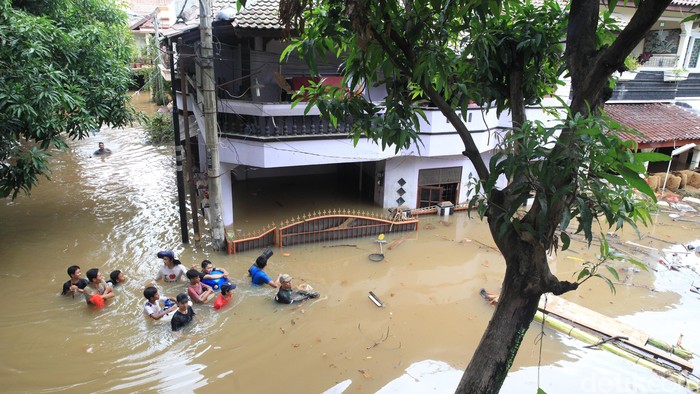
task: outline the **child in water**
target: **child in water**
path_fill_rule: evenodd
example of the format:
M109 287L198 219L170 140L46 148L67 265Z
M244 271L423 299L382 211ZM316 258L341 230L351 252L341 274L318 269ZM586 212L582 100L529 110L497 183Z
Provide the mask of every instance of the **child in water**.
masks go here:
M155 320L159 320L168 314L175 311L177 309L177 305L175 305L174 301L177 301L173 298L167 299L166 297L166 301L173 301L169 307L166 303L166 309L162 308L159 301L160 297L158 290L154 286L149 286L144 290L143 294L147 301L144 306L143 312L147 316Z
M227 305L232 298L232 292L237 286L233 283L227 282L221 286L221 294L218 296L213 305L215 310L218 310Z
M190 298L184 293L180 293L176 298L177 306L177 310L173 316L171 320L171 325L172 331L178 331L187 325L194 319L195 313L192 308L188 303Z
M214 294L214 290L210 286L205 284L201 282L201 279L198 271L194 269L190 269L186 274L187 278L191 281L187 287L188 294L192 298L193 302L200 303L205 303L211 300Z
M107 284L113 287L119 284L126 282L127 278L124 273L120 270L115 270L110 273L110 280L107 281Z

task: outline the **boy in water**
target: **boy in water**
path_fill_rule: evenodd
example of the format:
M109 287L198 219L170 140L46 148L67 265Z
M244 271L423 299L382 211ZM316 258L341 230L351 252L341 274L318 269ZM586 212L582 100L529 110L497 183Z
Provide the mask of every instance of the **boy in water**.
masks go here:
M104 300L112 298L116 295L115 294L112 287L108 286L104 280L101 271L97 268L89 269L86 274L89 284L84 289L83 293L88 304L89 305L95 305L99 307L104 306ZM96 300L92 299L92 297L98 295L100 297Z
M194 319L195 313L192 308L188 303L189 299L187 295L181 292L176 298L177 304L177 310L173 316L171 321L171 325L172 331L178 331L187 325Z
M222 278L228 278L229 274L225 269L214 266L212 262L208 260L203 260L201 264L201 271L200 276L201 280L214 280ZM220 274L212 274L213 271L220 271ZM191 267L195 269L195 266Z
M110 280L107 281L107 284L113 287L118 284L122 284L122 283L126 282L127 278L124 273L120 270L115 270L110 273Z
M221 292L215 301L213 306L216 311L227 305L232 298L232 291L236 288L236 284L228 282L221 286Z
M69 281L65 282L61 293L64 297L69 295L73 297L77 294L83 293L83 289L89 284L88 279L80 278L81 274L81 270L80 267L76 265L68 266L67 273L70 277Z
M143 294L147 301L144 306L143 312L147 316L155 320L159 320L169 313L174 312L179 307L175 304L176 298L169 298L165 300L172 301L172 306L168 307L166 304L166 309L162 309L159 301L160 297L158 290L154 286L149 286L144 290Z
M213 299L214 291L210 286L205 284L201 282L200 275L198 271L194 269L190 269L186 275L190 282L187 288L188 294L192 298L194 302L201 303L207 303L212 297Z

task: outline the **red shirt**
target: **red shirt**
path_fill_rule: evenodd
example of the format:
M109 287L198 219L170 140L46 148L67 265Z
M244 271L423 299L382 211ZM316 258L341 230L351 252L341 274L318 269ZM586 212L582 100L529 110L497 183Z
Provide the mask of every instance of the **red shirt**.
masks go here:
M232 297L230 293L227 298L222 295L220 293L214 303L214 309L217 310L223 307L228 304Z

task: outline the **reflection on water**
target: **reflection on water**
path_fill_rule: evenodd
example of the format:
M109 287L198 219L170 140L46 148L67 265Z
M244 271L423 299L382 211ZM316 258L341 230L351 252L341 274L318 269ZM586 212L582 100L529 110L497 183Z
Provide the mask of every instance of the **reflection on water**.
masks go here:
M228 256L210 251L206 246L180 245L172 148L149 146L140 127L120 130L105 129L87 140L71 142L71 150L54 156L52 182L42 182L29 198L2 201L0 208L0 235L5 242L0 252L4 270L0 278L0 297L7 301L0 327L0 378L5 392L61 392L153 391L188 392L206 387L206 392L259 392L280 390L282 381L285 391L319 393L336 386L339 392L377 392L418 361L433 360L460 370L465 367L493 310L479 298L480 287L498 291L504 267L499 254L478 243L492 244L485 225L460 215L421 218L420 232L387 236L389 242L404 239L395 249L384 248L385 260L377 264L367 258L378 249L372 239L345 240L336 244L319 244L276 250L267 269L273 277L282 272L292 273L296 283L309 282L322 297L299 306L283 306L272 303L273 289L251 288L245 273L260 251ZM567 299L619 318L672 343L683 332L685 345L693 351L700 348L697 330L698 297L686 291L692 280L687 272L633 272L629 283L662 289L653 293L644 287L620 286L613 297L603 283L590 281ZM173 249L187 267L206 258L227 269L238 286L233 303L218 313L209 306L195 306L196 322L180 336L172 335L167 323L147 321L142 315L144 282L153 277L162 262L154 256L160 249ZM583 345L545 329L542 377L548 392L604 392L597 380L572 385L572 376L594 377L606 372L605 379L612 380L618 375L656 383L634 387L634 392L684 392L650 372L602 352L582 349ZM87 308L83 300L57 296L70 264L79 264L83 270L98 266L104 273L121 268L131 279L116 288L117 296L100 312ZM539 347L534 343L539 328L534 324L525 340L504 390L510 392L535 391ZM574 244L571 252L562 253L551 262L561 277L569 277L579 264L577 259L593 257L581 244ZM658 225L649 231L657 238L689 242L698 228L680 228L660 214ZM320 207L336 207L338 196L316 196L313 203ZM184 290L184 283L159 285L162 294L172 296ZM114 152L108 157L92 157L99 140ZM249 216L240 220L257 221L265 210L251 202ZM371 290L387 305L379 309L367 298ZM650 238L637 242L662 249L668 245ZM282 204L294 215L305 209L285 200ZM436 392L451 392L457 384L451 378Z

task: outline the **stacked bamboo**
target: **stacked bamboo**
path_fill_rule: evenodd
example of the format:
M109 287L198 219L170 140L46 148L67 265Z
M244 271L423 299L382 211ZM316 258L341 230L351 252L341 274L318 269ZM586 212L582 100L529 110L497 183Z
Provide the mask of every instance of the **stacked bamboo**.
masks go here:
M689 378L674 370L651 359L646 358L616 345L613 341L605 342L600 337L578 328L552 317L546 318L543 312L538 311L535 316L534 320L541 323L544 322L547 326L584 342L595 345L599 348L610 352L651 370L664 377L691 390L696 391L700 389L700 382L694 379Z

